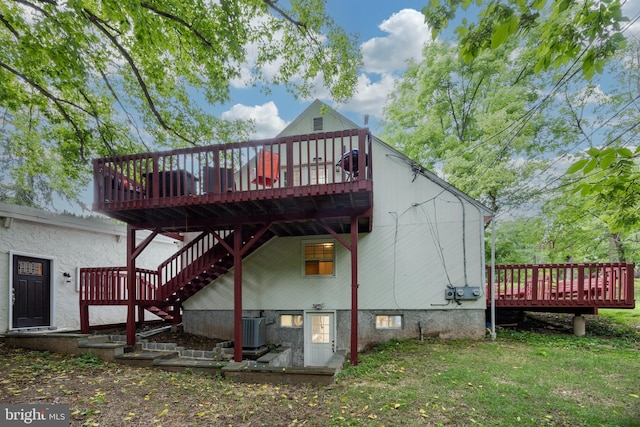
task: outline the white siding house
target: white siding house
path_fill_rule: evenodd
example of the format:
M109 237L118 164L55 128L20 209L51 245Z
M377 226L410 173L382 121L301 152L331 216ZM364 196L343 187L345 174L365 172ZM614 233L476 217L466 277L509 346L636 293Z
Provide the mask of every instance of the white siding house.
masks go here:
M358 350L394 338L433 336L448 338L468 337L479 338L485 335L485 299L484 217L490 214L489 210L380 140L374 137L371 162L375 165L372 231L358 235ZM267 343L292 346L294 365L322 365L329 354L338 349L350 351L351 281L351 254L331 234L321 236L275 237L243 260L243 316L265 317ZM222 276L183 303L183 323L186 331L221 338L233 338L233 273ZM283 136L357 128L355 124L317 100L278 136Z
M25 207L0 203L0 332L40 329L74 330L79 328L79 302L78 269L82 267L99 267L117 265L126 265L126 227L107 220L52 213ZM158 264L177 251L182 242L164 237L157 237L139 259L140 267L155 269ZM93 325L121 323L126 319L126 307L105 306L91 308L91 321Z

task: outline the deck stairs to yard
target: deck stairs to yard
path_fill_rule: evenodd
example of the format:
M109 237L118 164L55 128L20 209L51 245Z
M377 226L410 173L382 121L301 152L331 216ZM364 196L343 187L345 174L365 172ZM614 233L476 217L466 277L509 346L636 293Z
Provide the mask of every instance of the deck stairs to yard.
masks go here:
M136 269L137 294L136 305L168 322L179 323L180 308L182 303L231 269L234 263L234 257L228 248L233 247L234 232L230 230L221 232L202 232L197 238L190 242L159 266L157 271L140 269ZM80 305L81 329L83 333L88 333L90 329L88 314L88 307L102 305L126 305L128 301L128 280L126 267L106 267L102 268L82 268L80 274L81 280ZM244 258L260 247L275 235L267 230L243 253ZM243 227L242 241L246 243L263 227L259 225Z

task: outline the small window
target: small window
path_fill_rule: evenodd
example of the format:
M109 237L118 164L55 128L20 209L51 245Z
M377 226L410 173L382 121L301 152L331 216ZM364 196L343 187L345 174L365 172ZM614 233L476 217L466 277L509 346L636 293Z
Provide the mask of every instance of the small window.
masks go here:
M40 262L18 261L18 274L22 275L43 276L43 264Z
M376 329L398 329L402 328L402 316L398 315L376 315Z
M333 242L316 242L312 243L304 243L304 252L303 256L304 260L304 276L330 276L334 275L335 257L335 246Z
M313 131L322 131L323 129L323 117L317 117L313 118Z
M280 326L283 327L301 327L303 324L303 316L300 314L282 314L280 317Z

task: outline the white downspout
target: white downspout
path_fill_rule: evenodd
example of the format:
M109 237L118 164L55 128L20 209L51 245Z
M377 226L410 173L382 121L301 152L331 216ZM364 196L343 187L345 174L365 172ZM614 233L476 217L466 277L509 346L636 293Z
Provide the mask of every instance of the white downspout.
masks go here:
M490 286L491 290L491 336L492 340L496 340L496 334L495 325L496 319L495 312L495 284L496 280L495 271L495 215L492 219L492 231L491 254L491 282Z

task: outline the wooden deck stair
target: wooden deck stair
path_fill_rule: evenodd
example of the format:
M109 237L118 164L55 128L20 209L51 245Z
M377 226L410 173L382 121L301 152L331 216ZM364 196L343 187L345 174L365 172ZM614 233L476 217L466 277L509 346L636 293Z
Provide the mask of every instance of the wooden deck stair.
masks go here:
M181 304L231 269L234 263L234 256L227 248L233 246L234 236L233 230L222 233L204 232L159 266L157 272L141 270L137 273L138 297L136 305L168 322L179 323ZM80 316L82 333L88 333L90 329L88 314L88 307L94 305L124 305L128 304L126 267L81 268ZM272 238L275 234L268 230L244 253L243 257L249 255ZM259 226L244 226L242 240L245 244L263 227ZM219 241L224 239L224 244Z

